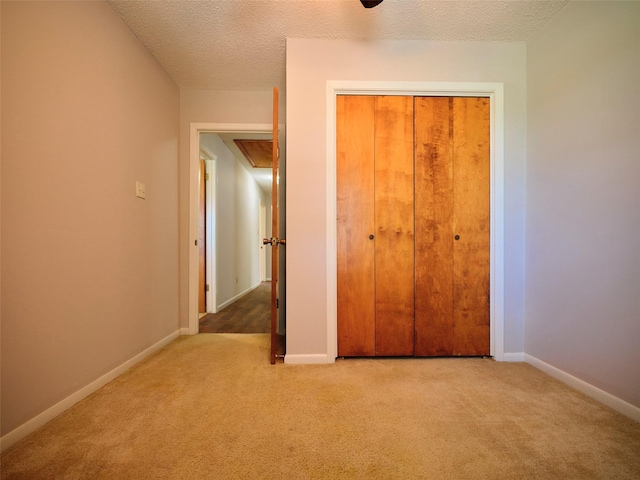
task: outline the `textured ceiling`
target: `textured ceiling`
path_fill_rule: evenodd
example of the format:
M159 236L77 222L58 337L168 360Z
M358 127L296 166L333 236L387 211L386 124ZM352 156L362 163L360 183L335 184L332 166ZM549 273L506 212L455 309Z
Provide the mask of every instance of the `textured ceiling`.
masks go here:
M373 9L364 9L359 0L112 0L108 1L180 87L223 90L269 90L274 86L285 87L285 38L437 40L448 41L526 41L544 26L565 4L565 0L539 1L535 0L475 1L387 0Z

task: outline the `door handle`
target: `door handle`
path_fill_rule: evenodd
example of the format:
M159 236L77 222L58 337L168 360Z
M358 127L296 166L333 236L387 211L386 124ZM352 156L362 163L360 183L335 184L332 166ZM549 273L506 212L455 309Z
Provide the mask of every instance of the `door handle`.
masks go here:
M273 238L263 238L263 245L269 244L272 246L282 245L285 246L286 244L286 240L284 239L279 239L275 237L271 237Z

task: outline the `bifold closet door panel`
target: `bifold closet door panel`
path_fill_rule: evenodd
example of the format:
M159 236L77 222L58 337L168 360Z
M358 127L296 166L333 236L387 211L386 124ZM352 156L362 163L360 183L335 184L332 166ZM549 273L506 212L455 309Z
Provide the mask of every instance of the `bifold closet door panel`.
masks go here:
M413 96L377 96L376 100L375 137L375 279L376 356L397 356L414 355L414 208L413 147Z
M337 96L337 135L336 139L337 155L337 264L338 356L375 356L375 303L374 240L369 238L375 232L374 217L374 154L375 96Z
M454 355L490 355L490 315L489 311L490 247L490 113L488 98L453 98L454 189L453 212L453 232L460 237L454 241L453 289L454 312Z
M453 135L451 126L453 105L453 99L448 97L415 97L415 152L416 280L416 309L415 314L416 356L452 356L454 351L453 296Z
M489 263L490 203L489 100L485 98L457 97L453 98L416 97L416 285L416 356L486 355L490 354L489 308Z

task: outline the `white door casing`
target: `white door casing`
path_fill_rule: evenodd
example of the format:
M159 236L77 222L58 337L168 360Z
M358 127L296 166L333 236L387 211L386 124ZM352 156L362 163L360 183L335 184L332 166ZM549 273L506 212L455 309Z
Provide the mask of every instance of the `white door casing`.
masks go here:
M217 313L217 288L215 271L216 273L216 225L215 221L216 217L216 157L212 154L205 154L205 171L207 176L205 193L206 209L206 283L209 287L206 293L206 309L207 313Z

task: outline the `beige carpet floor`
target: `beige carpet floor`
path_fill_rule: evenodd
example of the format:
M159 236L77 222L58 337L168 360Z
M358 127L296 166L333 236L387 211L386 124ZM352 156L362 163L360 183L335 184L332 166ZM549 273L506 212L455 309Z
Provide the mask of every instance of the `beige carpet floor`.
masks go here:
M487 359L375 359L341 360L333 365L304 366L268 364L268 335L232 334L185 336L107 385L4 453L1 459L2 479L469 479L640 479L640 425L575 391L526 364L500 363Z

